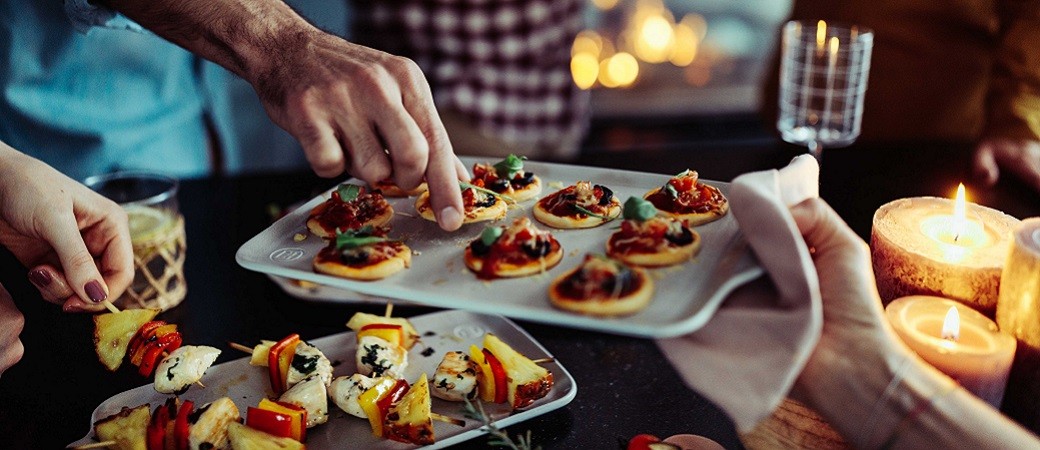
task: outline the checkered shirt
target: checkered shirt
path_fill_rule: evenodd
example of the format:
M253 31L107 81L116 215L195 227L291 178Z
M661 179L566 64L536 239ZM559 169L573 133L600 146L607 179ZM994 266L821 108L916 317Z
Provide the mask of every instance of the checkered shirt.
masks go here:
M355 42L413 59L428 77L438 108L451 108L469 118L483 133L509 143L552 149L557 157L573 156L587 125L588 94L572 82L569 67L571 42L582 27L583 0L353 0L352 31Z

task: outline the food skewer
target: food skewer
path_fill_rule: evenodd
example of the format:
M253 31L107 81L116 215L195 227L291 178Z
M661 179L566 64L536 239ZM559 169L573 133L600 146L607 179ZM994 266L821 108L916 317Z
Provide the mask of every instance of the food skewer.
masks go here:
M107 448L117 444L117 441L113 440L107 440L105 441L80 445L81 446L71 447L72 450L87 450L99 448Z
M442 422L452 424L457 426L464 427L466 422L463 420L440 414L435 412L431 412L431 419Z
M108 300L103 300L102 303L109 311L113 313L117 313L122 312L117 307Z

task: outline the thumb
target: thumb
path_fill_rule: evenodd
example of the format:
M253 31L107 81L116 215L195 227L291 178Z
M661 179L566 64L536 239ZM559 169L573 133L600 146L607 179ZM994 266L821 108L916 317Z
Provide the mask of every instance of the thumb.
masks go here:
M991 186L996 183L999 177L999 168L995 158L993 144L987 142L983 142L976 148L973 159L973 172L980 183L986 186Z
M98 303L108 298L108 288L99 272L93 257L87 249L82 236L73 216L69 214L60 216L55 220L51 220L44 233L44 237L53 248L58 256L64 274L70 288L82 299Z

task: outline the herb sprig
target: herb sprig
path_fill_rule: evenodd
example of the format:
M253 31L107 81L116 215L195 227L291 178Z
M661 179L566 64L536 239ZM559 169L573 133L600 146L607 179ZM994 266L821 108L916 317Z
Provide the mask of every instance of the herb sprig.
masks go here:
M609 217L599 214L595 213L584 207L574 203L573 207L581 213L594 217L599 218L605 221L611 221L615 219L615 217Z
M341 201L345 202L349 202L357 199L360 195L361 191L361 187L357 185L351 184L342 184L337 187L337 192L339 197Z
M462 191L466 190L471 188L477 191L485 193L500 198L509 203L517 203L512 197L500 194L491 190L474 185L470 183L460 181L459 184Z
M340 250L352 249L369 245L381 242L386 242L390 240L385 237L373 235L374 230L371 225L367 225L357 230L349 230L341 232L337 229L336 236L336 248Z
M524 163L523 162L527 157L519 157L514 154L510 154L504 159L493 165L497 175L501 178L509 180L513 178L518 173L523 172Z
M516 442L505 432L492 423L490 419L486 413L480 400L476 400L476 407L468 398L464 398L464 416L468 418L480 421L487 430L490 435L488 442L489 447L495 447L508 448L512 450L541 450L541 446L532 447L532 442L531 431L529 430L524 434L518 434L516 437Z
M656 216L658 212L655 206L650 202L640 197L632 196L627 199L623 207L623 219L634 220L641 222L652 218Z

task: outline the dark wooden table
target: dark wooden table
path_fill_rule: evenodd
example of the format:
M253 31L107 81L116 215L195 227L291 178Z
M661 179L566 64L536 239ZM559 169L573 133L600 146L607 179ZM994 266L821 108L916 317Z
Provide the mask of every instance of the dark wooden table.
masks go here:
M225 348L226 341L252 342L297 331L307 340L344 331L343 323L354 311L381 312L381 307L302 302L286 294L263 275L244 270L233 262L236 249L270 223L267 208L270 204L286 205L308 197L334 183L305 174L202 179L183 182L179 199L186 219L189 246L186 273L190 292L185 302L162 317L178 324L187 342ZM535 442L546 448L616 448L635 434L652 433L663 437L680 433L704 434L728 448L741 448L732 424L725 414L684 385L651 341L520 322L523 327L566 364L578 384L578 397L564 408L509 428L511 434L532 430ZM92 409L111 395L146 383L129 369L109 374L97 361L92 348L92 323L88 315L64 315L57 307L43 302L26 280L24 271L5 253L0 256L0 281L10 290L27 319L22 338L26 350L24 359L0 378L0 448L58 448L86 434ZM967 149L956 145L902 145L825 151L821 187L823 195L861 235L868 236L872 212L883 203L902 196L947 195L958 180L971 181L967 171ZM699 170L705 179L728 180L742 172L784 166L797 150L770 141L751 145L723 145L701 148L674 146L591 152L580 163L663 173L676 173L688 167ZM1020 217L1040 215L1040 197L1016 183L1005 182L990 190L971 189L978 202ZM1039 403L1034 395L1019 408L1023 424L1040 415L1029 411ZM425 308L399 307L394 312L408 316L433 311ZM486 438L477 438L457 448L486 448ZM225 352L217 363L240 357L233 352Z

